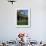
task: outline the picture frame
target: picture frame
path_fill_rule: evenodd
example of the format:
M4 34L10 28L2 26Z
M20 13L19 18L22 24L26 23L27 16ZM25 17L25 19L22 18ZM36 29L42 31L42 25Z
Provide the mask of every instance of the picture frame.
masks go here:
M30 10L32 9L28 8L16 8L16 27L30 27L31 22L30 21L31 15L31 11ZM22 18L23 18L23 19L22 20Z

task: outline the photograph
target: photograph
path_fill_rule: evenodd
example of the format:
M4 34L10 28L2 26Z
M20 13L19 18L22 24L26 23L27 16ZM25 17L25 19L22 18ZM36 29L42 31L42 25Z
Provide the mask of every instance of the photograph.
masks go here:
M16 19L17 17L16 22L17 27L28 27L30 24L30 9L28 8L19 8L18 7L17 12L16 16L17 14Z

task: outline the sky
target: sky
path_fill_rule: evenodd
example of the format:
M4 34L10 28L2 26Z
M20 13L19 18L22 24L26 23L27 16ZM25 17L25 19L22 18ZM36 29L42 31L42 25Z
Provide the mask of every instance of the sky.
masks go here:
M28 10L22 10L21 14L26 14L24 15L28 16Z

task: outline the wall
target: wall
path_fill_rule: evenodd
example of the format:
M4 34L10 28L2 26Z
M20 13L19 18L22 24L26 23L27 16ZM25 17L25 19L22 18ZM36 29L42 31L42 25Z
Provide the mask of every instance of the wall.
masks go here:
M46 40L46 36L45 38L46 32L45 34L46 31L46 27L45 29L46 25L46 20L45 22L46 18L45 14L46 16L45 11L43 6L46 4L43 4L43 0L17 0L17 2L12 5L9 1L8 3L7 0L0 0L0 40L12 40L10 39L15 40L19 32L23 32L28 33L33 40L38 40L36 41L44 40L42 41ZM16 22L16 8L30 8L31 6L31 27L29 28L16 28L16 24L15 26Z

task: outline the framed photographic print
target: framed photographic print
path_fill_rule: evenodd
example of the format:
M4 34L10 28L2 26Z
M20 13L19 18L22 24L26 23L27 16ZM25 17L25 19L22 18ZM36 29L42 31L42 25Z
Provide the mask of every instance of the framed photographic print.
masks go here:
M30 8L17 8L16 11L16 27L29 27L30 25Z

